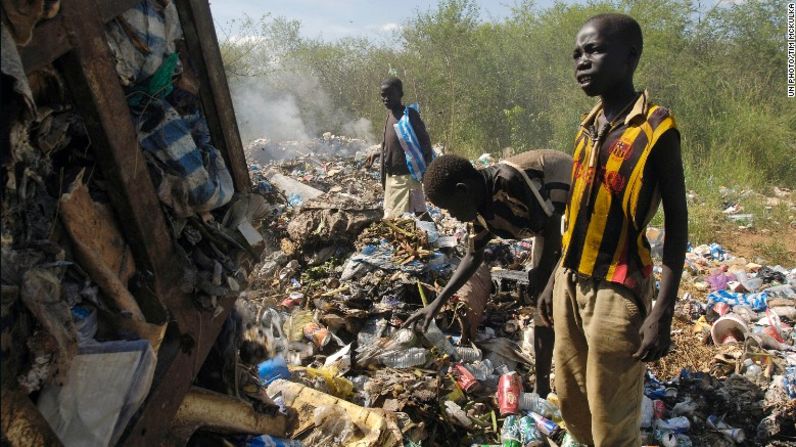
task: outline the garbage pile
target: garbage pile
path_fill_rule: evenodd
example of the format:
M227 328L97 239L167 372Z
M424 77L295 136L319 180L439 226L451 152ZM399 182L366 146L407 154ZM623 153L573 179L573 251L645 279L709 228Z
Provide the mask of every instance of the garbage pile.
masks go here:
M254 306L246 342L263 346L262 355L249 361L250 377L261 385L270 398L297 412L298 421L288 445L528 445L574 445L559 414L555 393L542 397L526 391L533 389L533 311L522 299L521 290L496 286L473 343L462 342L462 328L455 325L463 308L452 299L424 335L400 327L407 316L434 298L464 254L466 227L432 207L428 221L409 215L397 220L381 220L378 210L379 191L375 171L363 167L361 157L319 161L306 157L251 166L256 179L276 191L283 187L281 215L270 226L282 235L252 279L246 302ZM689 251L683 286L688 293L677 304L673 354L652 365L646 377L643 417L639 428L647 445L745 445L794 439L796 357L792 351L796 272L777 266L757 265L732 256L716 245L695 247ZM532 251L531 241L494 241L487 249L494 280L512 277L504 272L522 270ZM649 235L654 256L662 253L663 231L651 228ZM277 440L262 436L242 441L243 445L269 445ZM336 219L317 215L319 210L342 214ZM689 354L711 352L708 358L688 358ZM373 208L352 205L370 202Z
M432 299L449 278L464 253L466 227L435 208L423 219L410 215L391 220L381 220L381 192L376 168L364 168L362 157L330 159L303 157L249 166L256 186L284 199L268 230L280 232L280 242L273 245L245 294L254 316L246 335L247 343L261 345L264 361L250 366L275 402L296 400L283 388L292 387L300 395L312 395L306 404L318 399L319 392L356 407L357 413L374 411L387 421L379 433L373 433L353 416L337 414L335 427L329 427L327 415L342 409L316 406L298 412L299 423L292 435L307 445L348 445L355 440L371 440L359 445L402 445L404 441L447 446L452 438L462 442L487 443L500 438L502 414L495 399L500 376L518 371L505 393L505 399L519 405L520 397L542 415L560 421L557 412L540 397L521 393L520 387L531 388L529 369L532 362L531 315L514 296L502 295L488 304L487 323L472 344L459 344L459 337L448 338L462 309L454 300L424 337L400 326L406 318ZM530 243L501 241L488 247L493 265L516 266L530 256Z
M264 138L254 140L247 144L244 151L247 159L251 162L258 163L267 163L273 161L292 160L304 156L341 158L354 157L358 152L362 154L373 150L374 146L368 144L367 140L334 135L330 132L326 132L319 138L300 140L274 141Z
M645 409L642 426L647 428L649 439L664 445L790 445L796 438L796 335L793 330L796 314L796 269L788 269L778 265L762 265L728 253L722 246L715 244L692 247L687 254L682 290L687 290L676 305L673 332L674 347L671 353L651 368L669 376L665 383L648 372L645 388ZM659 251L664 235L653 229L650 233L653 252Z

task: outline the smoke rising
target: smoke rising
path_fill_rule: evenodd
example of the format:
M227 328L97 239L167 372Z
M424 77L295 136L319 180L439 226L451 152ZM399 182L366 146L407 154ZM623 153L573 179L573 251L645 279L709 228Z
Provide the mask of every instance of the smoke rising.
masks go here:
M370 119L352 117L333 107L331 99L321 86L317 78L297 70L276 72L266 75L244 78L235 78L230 80L230 89L240 132L244 145L253 140L263 138L273 141L298 140L306 140L320 137L324 132L341 133L346 136L361 138L373 143L374 139Z

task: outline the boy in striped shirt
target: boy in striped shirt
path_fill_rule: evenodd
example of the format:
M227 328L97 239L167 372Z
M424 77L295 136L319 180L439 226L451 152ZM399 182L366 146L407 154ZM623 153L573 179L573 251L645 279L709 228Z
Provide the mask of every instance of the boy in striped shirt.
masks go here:
M640 25L631 17L620 14L602 14L588 19L577 35L573 56L577 83L588 96L598 96L600 101L581 123L575 139L571 191L564 216L565 222L560 266L540 299L545 316L550 317L551 290L555 339L554 360L556 367L555 386L569 433L581 444L615 447L641 445L639 428L645 361L656 361L669 350L671 322L687 244L687 212L679 133L670 110L650 102L647 92L636 92L633 83L633 75L642 53L643 43ZM662 277L656 303L652 306L655 289L650 248L644 231L661 202L665 216L665 235Z

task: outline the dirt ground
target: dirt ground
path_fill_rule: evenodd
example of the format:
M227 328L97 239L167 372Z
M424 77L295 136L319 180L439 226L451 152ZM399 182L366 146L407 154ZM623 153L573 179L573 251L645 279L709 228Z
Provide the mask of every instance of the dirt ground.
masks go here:
M723 246L735 256L743 257L750 261L754 261L760 257L764 258L768 257L776 259L767 259L768 261L777 263L786 262L782 267L793 268L796 264L796 229L789 226L784 226L776 229L746 229L742 230L736 229L719 230L716 234L716 242Z

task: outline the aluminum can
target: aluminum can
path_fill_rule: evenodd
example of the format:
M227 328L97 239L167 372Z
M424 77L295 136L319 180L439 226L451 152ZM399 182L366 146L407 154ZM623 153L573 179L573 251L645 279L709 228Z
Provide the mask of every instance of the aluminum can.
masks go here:
M331 337L331 333L326 328L315 322L311 322L305 326L303 330L305 338L306 338L313 342L316 346L320 348L325 346L330 341Z
M504 374L500 377L497 390L497 396L499 411L501 415L516 414L519 410L519 397L522 392L522 385L519 374L515 372L509 372L511 373Z
M478 385L478 382L474 375L461 363L458 363L453 366L453 373L457 383L466 392L471 390Z
M520 430L519 417L514 415L508 415L505 420L501 432L501 437L502 447L522 447L520 439Z

